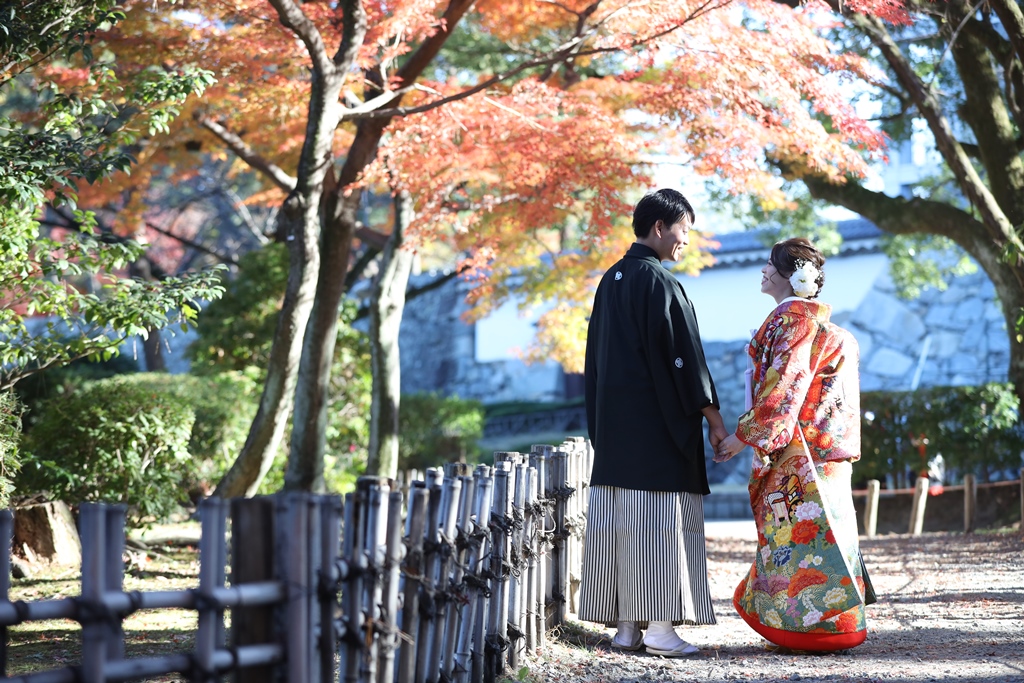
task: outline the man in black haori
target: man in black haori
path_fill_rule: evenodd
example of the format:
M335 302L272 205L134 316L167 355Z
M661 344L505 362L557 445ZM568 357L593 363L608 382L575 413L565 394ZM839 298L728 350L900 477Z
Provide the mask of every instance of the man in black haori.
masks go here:
M589 435L595 451L583 562L579 618L618 626L611 646L667 656L687 656L699 651L677 635L674 625L716 623L707 579L702 496L709 493L704 456L703 419L707 418L712 448L727 436L714 385L706 364L694 309L678 279L660 263L680 260L696 215L687 199L677 191L664 189L645 195L634 209L633 226L636 240L624 257L604 275L597 291L588 330L585 375Z

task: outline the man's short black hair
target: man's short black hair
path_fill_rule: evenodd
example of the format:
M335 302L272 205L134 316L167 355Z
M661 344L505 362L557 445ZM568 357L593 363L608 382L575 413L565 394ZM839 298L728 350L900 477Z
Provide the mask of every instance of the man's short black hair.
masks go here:
M634 234L639 238L646 238L655 224L660 218L666 226L670 226L682 220L684 216L688 216L692 225L695 221L695 212L690 204L683 194L675 190L665 188L646 194L636 205L633 214L633 226Z

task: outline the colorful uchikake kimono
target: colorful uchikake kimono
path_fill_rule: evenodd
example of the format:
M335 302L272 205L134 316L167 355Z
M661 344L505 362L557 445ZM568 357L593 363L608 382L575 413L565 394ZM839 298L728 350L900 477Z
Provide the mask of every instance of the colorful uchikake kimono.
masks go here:
M820 302L793 298L780 304L755 334L749 350L752 360L752 408L740 418L736 436L755 449L749 486L751 504L758 530L758 549L754 563L734 593L734 606L746 622L767 640L787 648L817 651L846 649L861 644L866 638L865 604L874 601L859 552L857 523L851 495L852 462L860 458L858 348L852 334L829 322L831 307Z

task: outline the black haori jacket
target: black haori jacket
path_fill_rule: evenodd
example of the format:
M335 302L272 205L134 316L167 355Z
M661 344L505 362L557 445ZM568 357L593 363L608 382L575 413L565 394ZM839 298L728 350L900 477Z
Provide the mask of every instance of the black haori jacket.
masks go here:
M716 390L705 361L694 309L679 281L661 264L654 249L634 243L624 257L605 274L597 290L588 332L585 369L588 430L595 452L591 484L638 490L709 493L704 454L702 409L710 405L719 406Z

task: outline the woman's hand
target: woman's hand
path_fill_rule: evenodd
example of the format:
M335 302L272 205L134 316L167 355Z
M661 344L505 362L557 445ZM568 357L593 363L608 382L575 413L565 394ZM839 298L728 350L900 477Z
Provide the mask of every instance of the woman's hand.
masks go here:
M740 452L747 445L737 438L735 434L731 434L722 440L717 446L713 461L719 463L726 462Z

